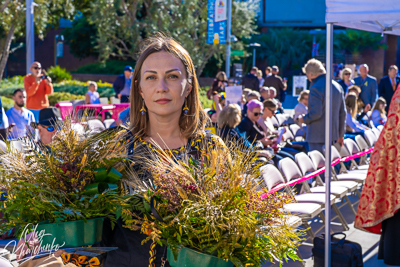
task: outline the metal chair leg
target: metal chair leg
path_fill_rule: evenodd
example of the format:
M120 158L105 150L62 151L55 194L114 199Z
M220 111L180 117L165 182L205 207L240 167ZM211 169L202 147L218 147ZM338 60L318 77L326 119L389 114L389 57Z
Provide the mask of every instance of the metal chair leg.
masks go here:
M346 221L345 220L343 216L339 210L336 204L332 204L332 208L335 212L337 214L338 218L341 223L344 230L345 231L349 230L349 228Z
M343 197L345 198L343 199L345 199L353 214L356 215L356 212L350 200L347 195Z

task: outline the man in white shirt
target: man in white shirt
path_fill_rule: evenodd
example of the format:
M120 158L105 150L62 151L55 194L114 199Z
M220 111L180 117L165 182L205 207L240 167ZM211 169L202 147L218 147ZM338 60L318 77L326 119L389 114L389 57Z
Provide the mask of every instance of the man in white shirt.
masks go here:
M13 94L14 106L6 112L10 126L13 122L15 125L11 130L9 134L9 139L16 139L21 138L27 136L27 131L32 130L31 125L30 127L31 122L35 122L35 118L33 113L29 110L24 107L24 99L25 97L22 89L16 89Z

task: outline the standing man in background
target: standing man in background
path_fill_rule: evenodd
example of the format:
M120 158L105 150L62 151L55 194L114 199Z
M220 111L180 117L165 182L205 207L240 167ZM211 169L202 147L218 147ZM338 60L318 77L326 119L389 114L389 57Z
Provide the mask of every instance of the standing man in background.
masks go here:
M362 64L359 69L360 76L354 78L355 85L359 86L361 89L360 97L366 106L370 105L372 107L374 104L377 98L378 87L376 78L370 75L368 75L369 69L368 65L366 64Z
M282 104L284 101L284 94L287 88L287 85L285 80L283 80L279 75L278 77L279 69L277 66L273 66L272 69L272 75L268 77L265 78L264 86L269 87L273 87L276 89L277 93L276 99L277 98Z
M119 99L121 103L129 103L130 101L129 97L130 95L132 78L133 68L130 66L126 66L124 69L124 74L118 76L113 85L113 86L115 93L115 97Z
M243 77L242 82L243 89L247 89L246 88L259 92L260 85L259 84L259 80L257 77L258 68L254 66L251 70L247 75Z
M397 75L398 70L397 66L393 65L391 65L388 71L388 75L382 78L380 81L378 89L379 89L379 96L384 98L386 101L387 105L385 109L388 114L390 104L393 96L400 82L400 78Z
M28 109L32 111L36 118L37 118L40 110L44 108L48 108L49 106L48 95L50 95L54 92L51 78L44 74L43 74L41 65L38 61L31 64L31 73L26 75L24 79L24 86L26 93L27 97L27 101L26 106Z
M303 71L311 83L309 91L308 112L305 116L297 119L297 123L303 123L307 124L306 135L306 140L308 143L309 151L317 150L324 154L323 147L325 144L325 104L326 82L326 71L323 65L318 59L310 59L303 68ZM346 121L346 113L343 89L336 81L332 81L332 119L331 123L332 131L332 141L335 141L343 146Z

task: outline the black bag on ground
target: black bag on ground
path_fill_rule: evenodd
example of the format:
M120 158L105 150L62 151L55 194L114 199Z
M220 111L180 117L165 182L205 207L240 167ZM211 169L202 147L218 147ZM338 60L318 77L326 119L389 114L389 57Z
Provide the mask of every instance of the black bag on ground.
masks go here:
M331 235L331 267L363 267L362 250L361 245L357 243L346 240L346 234L342 233L335 233ZM324 267L325 247L325 235L322 235L313 239L314 246L312 250L314 261L314 267ZM334 237L339 235L343 235L344 237L340 239Z

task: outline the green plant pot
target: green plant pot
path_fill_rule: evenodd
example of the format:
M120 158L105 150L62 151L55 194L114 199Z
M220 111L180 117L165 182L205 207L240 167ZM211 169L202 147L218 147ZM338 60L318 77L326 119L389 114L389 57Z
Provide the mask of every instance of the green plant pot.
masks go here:
M169 262L172 267L232 267L234 266L232 262L221 259L214 256L198 252L194 250L184 247L178 254L177 262L175 260L172 252L168 247L167 254L167 258Z
M71 247L79 247L83 246L92 245L101 241L102 236L103 222L104 218L97 218L93 219L89 219L86 223L82 220L58 223L44 224L38 224L37 229L38 235L45 234L43 237L41 246L43 247L48 246L63 245L64 248Z

